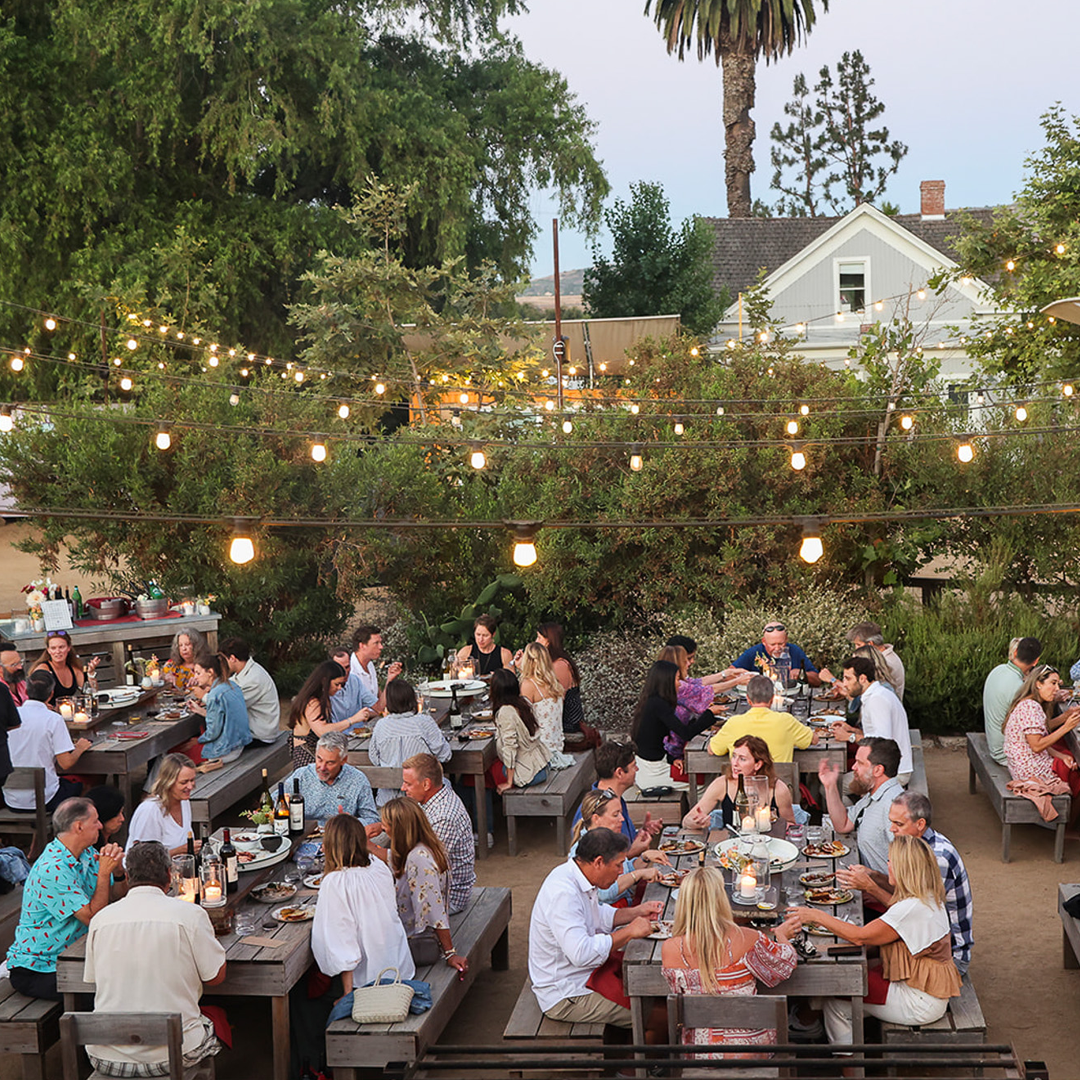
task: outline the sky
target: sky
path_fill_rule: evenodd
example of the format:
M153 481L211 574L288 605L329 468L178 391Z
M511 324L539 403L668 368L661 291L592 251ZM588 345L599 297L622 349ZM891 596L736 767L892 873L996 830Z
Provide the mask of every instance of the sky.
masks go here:
M1022 185L1025 157L1043 145L1038 116L1058 100L1072 113L1080 113L1080 87L1072 64L1080 18L1077 0L1041 0L1027 20L1006 0L831 0L829 13L821 13L808 41L791 55L757 69L755 172L751 178L752 194L771 203L768 134L790 96L794 76L802 71L812 83L823 64L834 66L844 51L861 50L875 80L874 92L886 106L882 122L910 149L885 194L904 213L918 212L920 180L945 180L947 209L1007 202ZM528 57L560 72L597 126L596 147L615 196L628 199L631 182L646 180L662 183L676 223L694 214L726 216L723 172L722 79L714 61L670 57L651 18L644 15L644 0L530 0L531 12L505 21L507 28L521 39ZM558 206L543 193L535 194L532 209L539 228L532 266L534 277L552 273L551 223ZM560 225L560 264L563 271L592 264L589 239Z

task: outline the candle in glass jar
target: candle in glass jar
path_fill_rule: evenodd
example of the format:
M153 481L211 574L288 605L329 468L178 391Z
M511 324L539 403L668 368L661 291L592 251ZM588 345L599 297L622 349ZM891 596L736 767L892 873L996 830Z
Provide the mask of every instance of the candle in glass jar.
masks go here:
M160 672L158 668L153 667L148 670L148 675L152 682L153 683L157 683L160 678Z
M747 872L742 875L739 880L739 890L740 896L746 899L752 899L756 897L756 890L757 884L756 879L753 873Z
M222 897L222 891L219 885L211 883L206 885L203 898L205 903L216 903L221 901Z
M741 823L742 832L750 832L754 830L755 826L755 820L753 816L747 815L742 818Z
M197 902L198 885L196 879L181 879L179 897L182 901L193 903Z
M59 708L60 714L65 721L70 721L73 716L73 709L71 704L67 702L61 702Z
M771 829L772 821L770 807L759 807L756 812L756 827L761 832L769 832Z
M73 722L76 724L84 725L88 723L89 719L87 713L82 711L74 713Z

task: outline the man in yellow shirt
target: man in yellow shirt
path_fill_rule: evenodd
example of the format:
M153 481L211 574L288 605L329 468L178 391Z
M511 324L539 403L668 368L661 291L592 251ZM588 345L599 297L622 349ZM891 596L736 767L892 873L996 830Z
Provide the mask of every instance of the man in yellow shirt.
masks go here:
M750 679L747 688L748 711L729 719L709 742L708 749L711 754L722 756L728 754L735 741L744 735L756 735L765 741L775 762L792 762L794 747L804 749L818 742L818 733L800 722L790 713L773 711L770 707L774 692L773 682L762 674Z

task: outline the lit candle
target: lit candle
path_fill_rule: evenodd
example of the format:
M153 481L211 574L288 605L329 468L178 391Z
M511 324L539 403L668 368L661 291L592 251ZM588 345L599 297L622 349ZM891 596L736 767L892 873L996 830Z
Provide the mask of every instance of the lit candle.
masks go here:
M151 680L151 682L155 684L160 681L160 672L158 668L150 668L148 674L148 675Z
M474 674L474 668L471 662L462 663L459 670L459 677L467 680L472 678Z
M84 725L88 723L88 716L86 712L79 711L74 714L73 720L75 724Z
M66 721L71 721L73 714L73 709L71 704L67 702L62 702L59 707L61 716Z
M197 900L198 884L196 879L181 879L179 898L186 902L195 903Z
M756 896L756 890L757 884L755 876L750 872L746 872L741 877L739 881L739 890L740 896L746 899L754 899Z
M204 903L211 904L220 902L222 898L222 891L220 886L216 884L211 883L206 885L203 898Z
M767 806L758 808L755 816L757 829L761 832L770 832L772 823L771 814L771 809Z
M753 816L747 815L742 818L741 827L743 832L750 832L754 830L755 826L755 820Z

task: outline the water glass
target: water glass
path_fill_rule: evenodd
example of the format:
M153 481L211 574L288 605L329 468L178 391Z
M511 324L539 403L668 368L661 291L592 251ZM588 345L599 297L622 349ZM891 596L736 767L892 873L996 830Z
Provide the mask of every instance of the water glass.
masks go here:
M260 917L258 912L249 909L236 912L235 923L235 930L238 936L243 937L254 933L260 928Z
M786 839L797 847L802 848L804 844L806 833L805 827L798 823L788 823L785 830L785 835Z
M808 845L815 847L823 843L825 836L825 829L821 826L811 826L806 827L806 840Z

